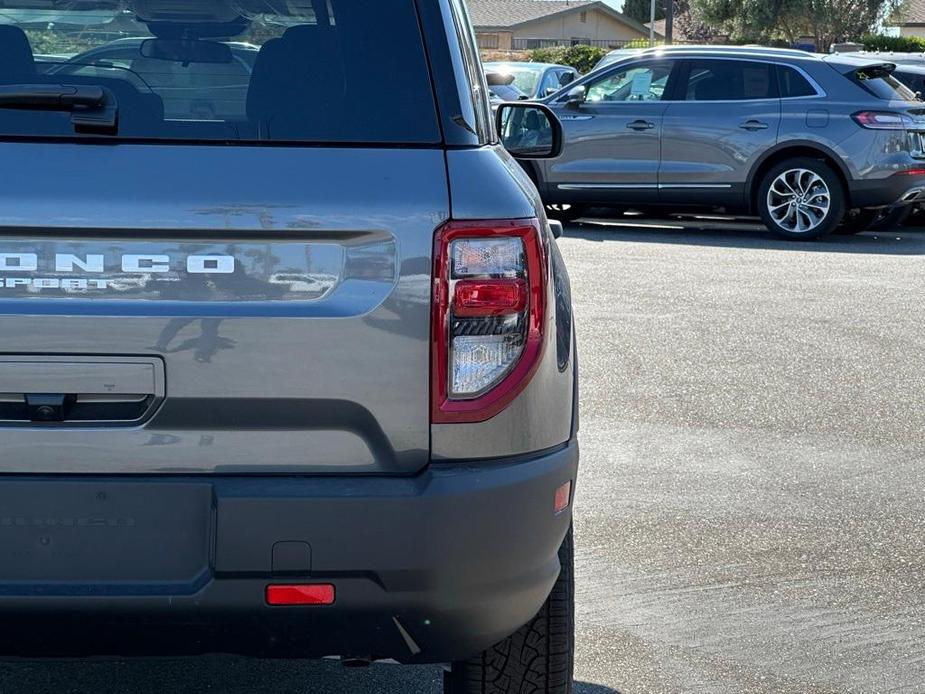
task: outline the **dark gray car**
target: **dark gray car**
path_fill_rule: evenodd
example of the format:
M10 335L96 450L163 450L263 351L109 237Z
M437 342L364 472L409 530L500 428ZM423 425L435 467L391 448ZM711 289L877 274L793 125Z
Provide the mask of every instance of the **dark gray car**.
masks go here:
M701 207L758 213L773 231L790 238L814 238L837 230L857 231L880 210L915 203L925 190L924 113L914 93L893 77L894 64L867 59L812 55L801 51L753 48L679 47L646 51L585 76L572 89L547 100L563 122L567 142L562 157L527 167L546 200L562 216L579 216L588 205L658 206L670 209Z
M571 509L577 468L575 342L567 273L535 188L499 141L467 12L459 0L350 0L124 3L95 0L47 11L10 0L0 32L0 483L0 656L138 655L211 652L447 664L447 692L570 692L573 634ZM561 148L561 128L545 106L523 103L497 109L505 140L519 157L555 156ZM149 38L131 46L145 70L100 61L90 72L38 69L33 51L67 60L126 35ZM235 59L228 40L259 46L246 89L229 89L221 109L199 108ZM190 109L164 107L181 90Z

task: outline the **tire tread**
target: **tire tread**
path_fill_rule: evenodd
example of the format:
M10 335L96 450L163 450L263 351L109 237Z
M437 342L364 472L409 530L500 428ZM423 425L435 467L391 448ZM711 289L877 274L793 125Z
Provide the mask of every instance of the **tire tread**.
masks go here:
M444 694L572 694L574 659L574 553L573 532L571 527L559 551L561 571L551 594L537 615L526 625L500 643L472 659L453 664L451 671L444 676Z

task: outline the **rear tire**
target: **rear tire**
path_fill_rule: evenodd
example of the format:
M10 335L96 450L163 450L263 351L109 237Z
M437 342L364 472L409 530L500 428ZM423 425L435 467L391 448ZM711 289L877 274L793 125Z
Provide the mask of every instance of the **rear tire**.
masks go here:
M444 675L444 694L571 694L573 689L574 645L574 555L573 532L571 527L559 551L561 570L552 592L536 617L514 634L492 648L469 660L453 663L451 670Z
M852 235L867 231L887 231L903 225L913 212L914 206L909 205L888 209L862 209L854 211L846 215L841 225L833 232L838 235Z
M842 222L834 231L834 235L854 235L868 230L875 223L882 211L875 209L859 209L848 212L844 217Z
M765 225L780 236L788 239L811 240L830 234L839 226L845 213L846 197L841 179L829 165L818 159L800 157L783 161L772 167L765 175L758 189L755 205Z
M867 228L872 231L887 231L903 225L910 217L914 209L915 205L904 205L906 206L896 207L882 212Z
M573 222L582 217L587 213L587 208L581 205L565 204L549 204L545 205L548 216L561 222Z

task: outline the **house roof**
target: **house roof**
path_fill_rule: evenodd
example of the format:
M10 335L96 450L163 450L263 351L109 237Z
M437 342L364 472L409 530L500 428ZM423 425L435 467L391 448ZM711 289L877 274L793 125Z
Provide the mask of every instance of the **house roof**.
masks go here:
M925 25L925 0L908 0L894 17L893 26Z
M556 15L592 9L601 10L643 34L648 31L645 26L633 19L615 10L601 0L468 0L468 4L472 23L477 30L493 30L518 28L531 22Z

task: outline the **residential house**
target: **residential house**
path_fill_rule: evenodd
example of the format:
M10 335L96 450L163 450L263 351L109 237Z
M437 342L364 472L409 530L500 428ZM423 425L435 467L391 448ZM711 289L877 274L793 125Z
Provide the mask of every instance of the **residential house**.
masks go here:
M907 0L901 7L895 18L890 24L899 28L899 32L901 36L912 36L925 38L925 0Z
M480 48L499 50L521 50L553 46L584 44L617 49L634 40L649 38L649 31L643 24L615 10L606 3L593 0L467 0Z

